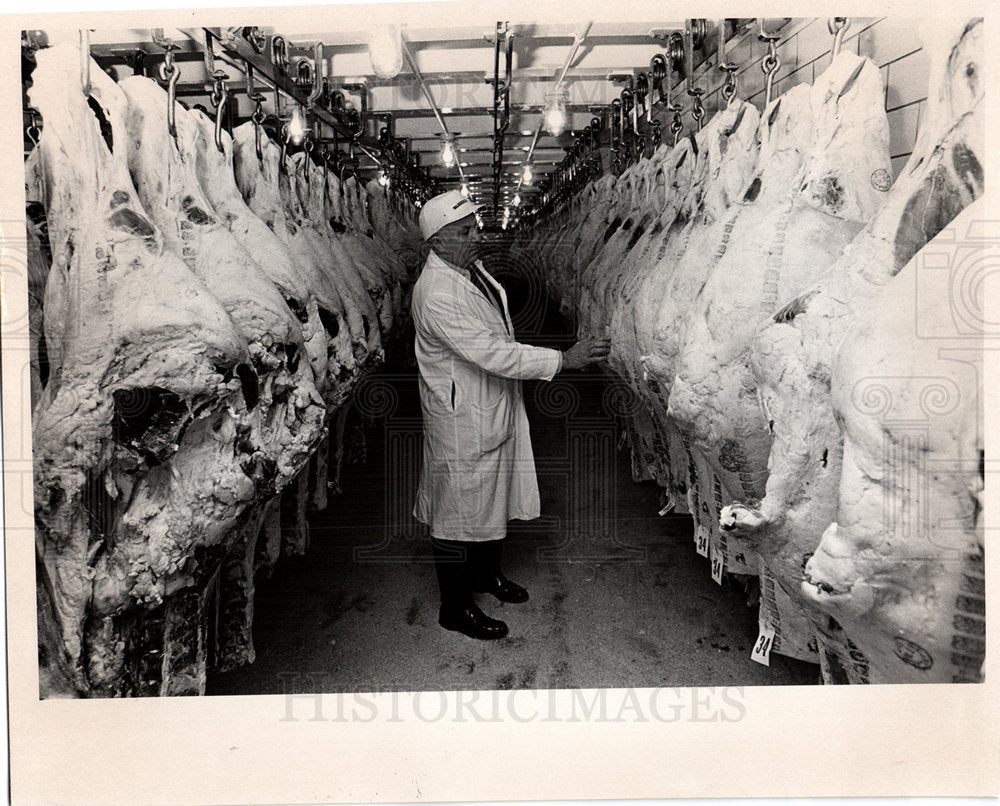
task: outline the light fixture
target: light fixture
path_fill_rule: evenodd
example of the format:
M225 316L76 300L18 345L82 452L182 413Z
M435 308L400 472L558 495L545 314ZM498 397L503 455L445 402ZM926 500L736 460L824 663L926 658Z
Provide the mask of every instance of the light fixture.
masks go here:
M368 44L372 69L375 75L381 79L390 79L395 77L401 72L403 61L403 56L400 29L395 25L381 25L373 28L369 33Z
M293 110L288 128L288 135L289 141L293 144L298 145L302 143L306 134L306 125L305 116L301 106L296 105Z
M386 171L384 167L380 167L377 175L377 179L379 186L386 187L390 184L390 180L388 172Z
M460 190L461 194L467 198L471 197L470 196L470 192L469 188L467 184L463 182Z
M521 203L521 198L519 194L515 194L514 198L513 199L513 205L516 207L520 205Z
M560 136L566 127L566 95L565 91L560 90L545 96L545 106L543 116L546 129L552 136Z
M457 158L454 142L451 138L446 138L442 143L440 156L443 166L447 168L454 166Z
M522 173L522 179L523 183L527 185L531 185L533 180L533 173L531 163L525 163Z

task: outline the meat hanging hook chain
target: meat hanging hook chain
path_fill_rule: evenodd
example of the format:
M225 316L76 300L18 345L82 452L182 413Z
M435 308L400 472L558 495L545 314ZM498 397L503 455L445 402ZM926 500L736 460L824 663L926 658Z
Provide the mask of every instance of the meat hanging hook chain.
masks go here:
M702 90L698 89L690 92L694 97L691 113L697 125L697 130L701 131L706 114L706 110L702 101Z
M223 110L229 97L229 93L225 85L223 77L219 76L215 78L211 101L215 108L215 144L221 154L225 151L222 138L222 124Z
M781 36L778 34L765 34L760 37L768 42L768 50L762 59L761 64L761 68L766 77L765 107L772 101L773 84L774 78L781 64L781 61L777 53L777 41Z
M262 141L261 136L261 127L265 119L265 114L263 108L263 99L259 96L255 102L255 108L251 116L251 120L254 124L255 146L256 155L259 163L263 165Z
M180 71L174 62L174 51L176 47L173 43L168 43L164 61L159 67L158 73L161 80L167 83L167 130L176 142L177 136L175 121L176 85L180 77Z

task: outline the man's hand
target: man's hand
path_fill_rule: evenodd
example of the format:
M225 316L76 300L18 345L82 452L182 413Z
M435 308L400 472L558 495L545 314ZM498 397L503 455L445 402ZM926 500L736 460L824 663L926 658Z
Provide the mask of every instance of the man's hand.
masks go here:
M610 339L606 337L583 338L568 350L563 352L563 369L578 369L604 359L608 356L610 347Z

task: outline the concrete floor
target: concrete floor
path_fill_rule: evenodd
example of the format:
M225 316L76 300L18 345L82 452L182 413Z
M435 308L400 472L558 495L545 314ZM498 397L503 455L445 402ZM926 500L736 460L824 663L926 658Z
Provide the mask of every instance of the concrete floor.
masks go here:
M524 383L542 501L541 519L512 523L505 548L504 571L530 590L531 600L521 605L503 605L484 595L478 599L486 612L509 623L510 636L495 642L476 641L437 626L438 592L425 531L410 517L419 464L420 426L415 370L404 360L359 391L357 407L365 416L366 451L345 459L341 496L331 498L327 510L311 515L311 548L305 557L282 559L257 591L254 633L257 661L230 673L209 675L208 694L279 694L291 691L360 692L544 688L734 686L818 683L819 667L772 654L770 668L750 661L751 646L757 634L756 607L748 607L745 594L727 581L720 587L711 578L707 559L696 555L688 516L657 516L663 500L655 484L632 482L627 448L617 449L620 432L613 415L616 404L600 371L563 373L552 383ZM569 339L548 310L523 340L562 347ZM349 428L359 434L362 418L355 415Z

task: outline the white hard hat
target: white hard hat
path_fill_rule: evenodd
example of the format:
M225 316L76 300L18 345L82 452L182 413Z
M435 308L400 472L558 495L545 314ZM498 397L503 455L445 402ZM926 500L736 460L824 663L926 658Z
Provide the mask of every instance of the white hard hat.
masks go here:
M424 204L419 215L419 224L422 235L425 240L429 238L445 226L475 213L481 207L474 204L459 191L453 190L434 196Z

